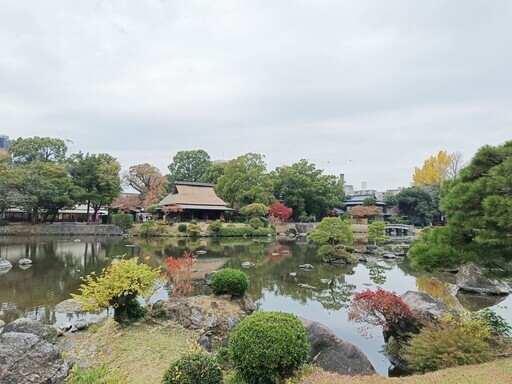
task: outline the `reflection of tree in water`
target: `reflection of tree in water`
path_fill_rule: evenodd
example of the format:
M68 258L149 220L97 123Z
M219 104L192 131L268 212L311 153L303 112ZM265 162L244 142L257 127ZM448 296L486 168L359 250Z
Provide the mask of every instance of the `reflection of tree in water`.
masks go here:
M285 260L292 257L294 255L293 254L289 246L284 244L276 243L277 244L272 244L268 249L267 253L269 261L272 263L281 263Z
M459 305L458 301L455 296L456 291L456 287L429 276L424 276L416 278L416 285L419 291L424 292L438 299L448 305L452 307L458 307Z
M393 270L393 265L389 265L386 263L376 260L372 261L368 261L365 265L368 270L370 279L373 282L378 285L384 284L386 281L386 275L387 271Z

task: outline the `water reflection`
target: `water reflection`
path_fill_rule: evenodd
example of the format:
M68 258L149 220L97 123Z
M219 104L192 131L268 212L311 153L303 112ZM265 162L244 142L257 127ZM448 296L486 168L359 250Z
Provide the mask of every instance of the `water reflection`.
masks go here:
M272 242L266 239L235 238L219 240L201 238L194 241L171 239L136 239L85 237L81 239L41 237L28 238L16 237L0 237L0 257L5 258L13 264L13 269L0 277L0 318L6 322L25 316L39 319L51 325L69 320L71 316L55 313L54 308L57 303L69 298L69 294L78 290L81 276L106 267L114 256L125 254L129 257L136 257L152 266L161 265L166 256L181 257L187 251L207 251L198 257L195 267L197 271L194 276L199 280L206 272L227 266L239 269L244 261L254 262L254 267L244 270L251 279L250 292L260 309L287 311L322 323L331 328L341 338L357 345L365 352L380 374L386 374L389 363L381 351L383 342L380 328L371 330L372 339L364 339L357 332L357 325L347 321L347 305L355 292L380 286L384 289L401 294L408 290L419 290L430 294L455 307L465 307L473 310L491 306L511 323L512 312L509 308L512 298L499 297L499 303L480 296L473 297L456 293L452 275L433 275L415 271L405 258L394 261L371 258L367 262L355 265L335 266L322 263L316 256L317 247L311 244L285 239L279 242ZM20 258L29 258L34 262L30 268L23 270L17 265ZM168 287L163 285L151 301L167 297ZM311 270L303 270L298 267L302 264L312 264L315 268ZM197 293L205 292L200 283Z

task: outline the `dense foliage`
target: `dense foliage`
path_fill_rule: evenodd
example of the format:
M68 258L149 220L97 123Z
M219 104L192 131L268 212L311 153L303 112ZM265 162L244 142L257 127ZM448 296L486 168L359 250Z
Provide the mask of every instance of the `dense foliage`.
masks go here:
M167 178L161 174L159 170L154 165L146 163L131 166L128 172L124 177L124 182L126 183L134 189L139 192L139 196L142 206L147 207L160 201L164 195L169 182Z
M438 370L455 366L481 363L492 359L491 346L488 341L491 333L485 321L469 316L465 317L447 316L437 324L432 324L422 328L419 334L412 335L406 346L402 349L401 354L412 369L422 372Z
M253 203L244 206L240 208L239 212L242 216L255 217L257 218L266 216L268 212L269 208L265 205L260 203Z
M192 352L182 356L172 363L170 367L165 373L162 382L164 384L221 384L223 378L221 369L213 357L205 353L197 352Z
M353 253L348 251L346 247L342 245L335 245L337 246L329 245L322 245L317 252L318 256L322 258L322 260L326 262L331 263L349 264L357 262L357 257Z
M411 258L416 265L424 267L442 267L447 264L460 263L469 260L489 261L489 258L510 260L512 253L512 188L512 140L496 147L486 145L480 149L469 163L460 173L458 178L443 185L441 197L441 208L446 216L447 224L445 228L436 230L426 234L422 239L411 247L410 254ZM439 261L437 265L433 260Z
M128 305L140 295L144 297L149 297L153 292L153 285L160 275L159 268L151 268L145 264L139 264L135 258L131 259L123 259L113 262L108 268L103 268L99 276L93 272L89 275L81 278L83 282L79 288L80 293L70 295L74 298L80 301L85 311L98 311L113 306L115 311L114 318L117 322L123 322L128 321L126 311Z
M248 153L228 162L225 168L224 173L218 180L215 189L218 195L223 199L236 207L254 203L259 203L267 205L274 200L272 193L273 186L272 181L266 171L266 166L263 155L252 153Z
M413 186L434 185L441 185L444 180L456 178L460 170L461 162L461 157L459 153L450 154L445 151L439 151L437 155L429 157L424 163L421 168L415 167L413 178Z
M347 221L341 219L337 217L325 217L308 236L312 240L318 243L323 244L327 243L332 245L341 244L351 244L355 239L352 231Z
M364 333L368 330L366 324L376 326L382 326L386 340L391 336L398 338L403 336L404 331L415 332L418 327L418 320L409 307L401 298L394 293L384 290L379 287L376 291L366 290L355 294L349 305L350 310L348 314L348 319L357 323L361 323L365 324L360 329Z
M169 188L173 186L174 182L179 181L199 182L206 171L211 165L210 155L205 150L197 150L179 151L173 158L173 162L168 167L170 173L167 177L169 181Z
M215 273L212 277L211 282L211 287L214 293L219 295L222 294L230 294L234 296L242 296L247 290L249 286L249 277L244 272L237 270L229 268L224 268Z
M384 242L388 240L389 240L389 236L386 236L385 231L386 224L384 222L380 221L374 221L369 225L368 230L368 241L373 241L375 245L379 242Z
M274 196L286 206L292 208L293 212L293 219L297 221L309 221L308 217L314 217L319 220L325 216L330 209L342 207L344 199L344 187L340 181L333 175L324 175L322 170L317 168L306 160L303 159L289 166L278 167L272 174L272 178L274 181Z
M305 363L309 356L310 345L307 341L307 334L305 328L297 317L289 313L275 312L257 312L243 320L232 332L228 346L230 359L234 367L248 384L263 384L272 383L291 376L293 371Z
M216 233L220 237L227 237L250 236L265 236L274 235L275 233L274 229L270 228L259 228L255 229L249 225L242 226L224 226Z
M440 217L439 206L439 191L438 187L429 187L413 187L403 189L396 197L398 208L401 215L406 216L410 223L417 226L424 226L428 225L436 218Z
M112 214L114 215L110 215L110 220L112 224L118 226L121 230L126 231L133 227L134 222L133 219L132 215L126 214Z

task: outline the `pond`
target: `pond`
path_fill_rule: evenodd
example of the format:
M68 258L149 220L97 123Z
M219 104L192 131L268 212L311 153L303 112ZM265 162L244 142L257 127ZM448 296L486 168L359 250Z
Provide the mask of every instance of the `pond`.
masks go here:
M66 237L0 237L0 257L8 260L14 265L10 271L0 276L0 319L8 323L19 317L36 318L46 323L57 325L72 320L74 316L55 312L55 305L69 298L71 293L77 292L81 277L94 271L98 272L110 263L111 259L123 254L132 257L138 257L153 266L160 265L167 256L181 257L185 251L205 250L206 254L200 255L196 262L196 278L200 279L206 272L226 266L240 268L242 262L248 261L254 263L254 267L244 270L251 279L250 293L260 309L286 311L324 324L333 330L341 339L351 342L361 348L381 375L387 375L390 363L382 352L383 344L381 329L370 329L369 338L361 336L357 329L358 325L347 321L347 306L354 293L369 288L374 289L378 287L401 294L409 290L426 292L455 307L476 310L489 307L512 323L512 297L491 297L456 294L453 274L429 274L413 270L405 257L394 261L370 258L368 262L350 266L331 266L319 261L316 255L317 246L291 239L283 239L273 242L262 239L231 238L222 240L202 239L194 242L174 239L101 238L95 237L72 238ZM19 259L29 257L34 262L30 268L22 269L17 265ZM152 301L167 297L167 289L163 287L153 296ZM316 267L312 270L300 270L298 266L307 263ZM298 284L307 284L313 288L301 288Z

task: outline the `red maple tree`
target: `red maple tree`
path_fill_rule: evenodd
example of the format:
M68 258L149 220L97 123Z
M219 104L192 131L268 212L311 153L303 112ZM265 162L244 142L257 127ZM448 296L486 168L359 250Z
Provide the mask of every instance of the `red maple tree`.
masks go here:
M194 288L192 284L193 265L194 261L197 257L195 254L185 251L182 258L167 257L164 262L167 268L166 276L171 280L173 284L171 292L171 296L182 297L187 296L193 292Z
M289 219L292 215L293 213L293 209L285 206L285 205L279 202L273 202L269 207L269 215L281 221L285 221Z

